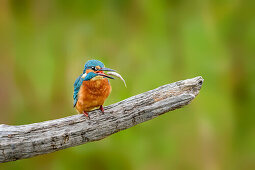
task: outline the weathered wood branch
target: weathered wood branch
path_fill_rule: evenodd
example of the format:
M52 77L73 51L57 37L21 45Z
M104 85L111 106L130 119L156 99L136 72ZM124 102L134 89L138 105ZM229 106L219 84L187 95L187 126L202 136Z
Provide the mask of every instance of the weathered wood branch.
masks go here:
M129 98L109 106L105 107L105 113L103 116L100 111L96 110L89 113L90 119L85 118L85 116L80 114L54 120L31 124L18 126L0 125L0 163L18 160L48 153L86 143L100 140L110 135L156 117L162 114L189 104L199 92L203 82L203 77L196 77L194 78L180 81L162 86L155 89Z

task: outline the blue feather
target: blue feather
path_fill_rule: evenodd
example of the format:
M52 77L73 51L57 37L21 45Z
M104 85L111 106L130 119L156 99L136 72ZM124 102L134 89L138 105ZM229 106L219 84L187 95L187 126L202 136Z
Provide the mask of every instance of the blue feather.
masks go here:
M78 100L78 93L81 85L83 81L82 82L81 78L82 80L81 75L75 80L74 87L73 98L74 100L73 107L75 107Z
M73 99L74 99L73 107L75 107L78 100L78 94L81 86L83 82L84 81L88 81L98 75L93 72L89 72L84 79L83 77L82 79L82 75L81 75L75 80L74 87Z

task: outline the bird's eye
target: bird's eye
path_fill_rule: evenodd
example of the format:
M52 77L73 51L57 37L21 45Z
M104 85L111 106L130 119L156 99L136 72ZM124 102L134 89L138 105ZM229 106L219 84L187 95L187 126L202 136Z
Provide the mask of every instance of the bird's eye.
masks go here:
M96 68L93 66L90 68L95 71L96 71Z

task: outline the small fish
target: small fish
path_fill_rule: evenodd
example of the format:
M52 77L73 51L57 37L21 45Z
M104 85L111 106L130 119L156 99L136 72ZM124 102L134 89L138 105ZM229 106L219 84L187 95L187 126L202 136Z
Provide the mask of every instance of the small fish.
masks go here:
M108 75L112 75L117 77L121 79L123 82L125 86L126 87L127 87L126 83L124 79L119 73L115 72L107 72Z

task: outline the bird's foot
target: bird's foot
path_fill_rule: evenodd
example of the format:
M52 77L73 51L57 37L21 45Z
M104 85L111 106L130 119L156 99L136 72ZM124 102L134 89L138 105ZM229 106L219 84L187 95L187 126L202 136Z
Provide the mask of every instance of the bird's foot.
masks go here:
M89 120L90 118L87 112L83 111L83 113Z
M104 109L102 105L100 107L101 112L104 114Z

